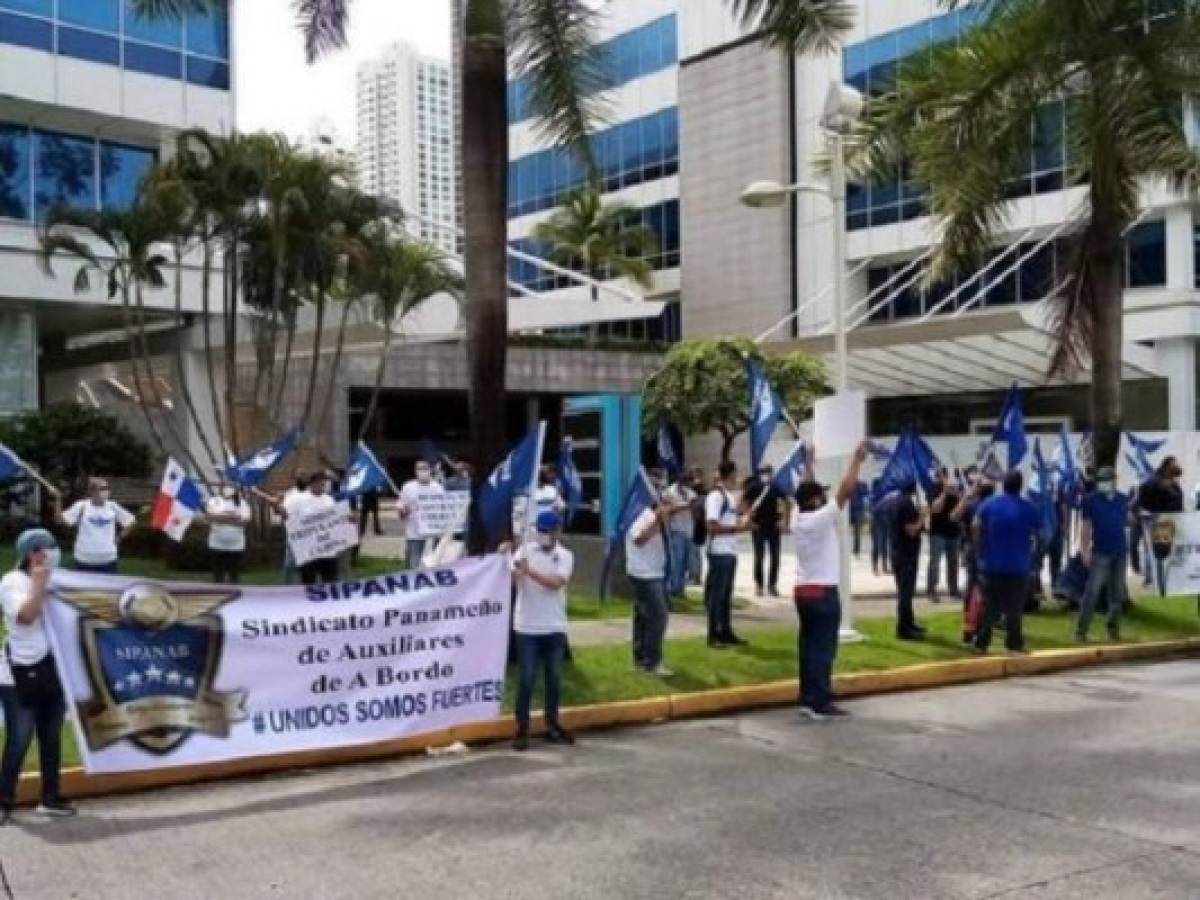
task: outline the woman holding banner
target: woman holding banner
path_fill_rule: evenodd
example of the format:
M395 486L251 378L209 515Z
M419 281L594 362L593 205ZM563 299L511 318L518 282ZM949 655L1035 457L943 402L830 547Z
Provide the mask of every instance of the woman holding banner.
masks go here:
M43 617L49 596L48 585L51 572L58 562L59 550L54 536L44 529L30 529L21 533L16 542L17 567L0 579L0 601L6 633L5 656L11 668L12 689L0 688L0 696L4 696L5 732L3 754L0 758L0 826L10 821L15 803L17 782L28 750L36 733L38 739L42 795L38 813L53 817L67 817L75 814L75 808L60 797L61 734L66 708Z

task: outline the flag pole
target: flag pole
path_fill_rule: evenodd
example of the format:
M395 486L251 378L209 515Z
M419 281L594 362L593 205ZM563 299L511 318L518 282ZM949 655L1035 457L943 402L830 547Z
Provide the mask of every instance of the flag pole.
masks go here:
M4 447L4 451L22 468L49 492L56 498L61 498L61 492L47 480L40 475L40 473L8 447Z
M523 537L523 543L527 543L536 524L536 489L542 464L547 424L545 420L539 420L537 446L531 479L527 489L526 502L525 525Z

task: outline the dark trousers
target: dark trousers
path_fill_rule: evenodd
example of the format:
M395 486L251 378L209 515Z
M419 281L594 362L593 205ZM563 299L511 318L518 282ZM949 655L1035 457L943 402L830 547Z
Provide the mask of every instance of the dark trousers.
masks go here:
M337 557L331 557L312 560L300 567L301 582L305 585L338 583L339 578Z
M705 601L708 617L708 632L707 636L709 641L723 641L732 639L733 633L731 620L733 591L738 556L708 554L709 569L705 585Z
M643 579L630 576L629 580L634 590L634 604L632 625L633 657L635 665L647 669L654 669L662 662L663 644L668 622L668 613L664 583L663 579Z
M544 671L544 694L545 720L548 727L558 727L559 700L561 688L563 657L566 644L566 635L562 633L535 635L516 633L516 640L519 668L519 678L515 714L519 732L528 733L532 697L539 666Z
M17 782L27 753L35 735L38 741L42 796L42 800L58 800L60 795L59 783L61 760L61 731L65 715L65 703L61 692L46 696L29 705L21 703L13 686L0 686L0 698L5 718L5 731L3 751L0 761L0 803L14 804Z
M927 575L927 594L932 597L936 594L940 580L941 561L945 561L947 588L951 596L959 596L959 554L960 544L958 538L948 538L930 534L929 544L930 548Z
M1047 555L1050 579L1050 594L1053 594L1062 572L1065 550L1065 534L1061 528L1054 533L1047 546Z
M375 535L383 535L380 519L379 499L368 500L364 497L361 503L360 514L358 526L360 539L365 532L368 524L368 520L373 517L373 530Z
M795 603L800 625L798 640L800 695L800 705L819 711L830 705L833 699L832 686L833 668L837 653L841 613L838 588L830 586L819 601L803 601L797 598Z
M118 560L113 560L112 562L101 564L91 564L80 562L76 560L72 562L72 569L75 571L102 574L118 574Z
M872 562L873 570L877 572L882 571L887 572L890 568L891 561L889 527L883 516L872 516L871 521L872 553Z
M850 521L850 525L852 540L852 552L855 557L859 556L861 551L862 520L852 517Z
M210 549L210 560L213 572L214 583L225 583L236 584L240 582L240 575L244 551L234 551L214 550Z
M769 587L773 590L777 590L780 562L781 537L779 531L765 531L757 529L752 532L752 538L754 558L754 577L756 586L760 591L765 587ZM769 557L767 561L769 569L769 581L764 582L764 556Z
M918 571L918 557L906 554L894 554L891 561L897 593L897 632L911 631L916 625L914 606L914 600Z
M1026 575L984 575L982 581L984 604L983 616L975 638L975 646L985 652L990 645L993 629L1000 616L1004 616L1006 648L1011 651L1019 651L1024 649L1022 630L1022 618L1030 586L1030 578Z

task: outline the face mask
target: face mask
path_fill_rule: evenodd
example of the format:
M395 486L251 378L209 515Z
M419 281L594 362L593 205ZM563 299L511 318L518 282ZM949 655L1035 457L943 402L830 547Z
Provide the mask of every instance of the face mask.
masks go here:
M236 495L236 490L232 488L225 488L222 492L223 498L227 500L233 500Z
M431 480L431 472L422 470L424 471L418 471L417 476L417 480L422 484L428 484Z
M1115 492L1115 483L1111 481L1103 481L1098 483L1098 488L1100 492L1106 496L1112 496Z
M106 503L110 500L111 492L107 489L99 491L97 495L98 503L102 504Z
M55 546L51 548L46 548L41 551L44 561L48 568L52 571L59 567L61 560L61 550Z
M555 545L555 537L551 534L547 534L539 533L537 537L538 543L541 548L547 550L553 549Z

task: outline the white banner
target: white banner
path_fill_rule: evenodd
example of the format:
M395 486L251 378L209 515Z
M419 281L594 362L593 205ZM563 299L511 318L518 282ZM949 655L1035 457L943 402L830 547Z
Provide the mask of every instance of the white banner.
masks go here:
M417 519L421 536L427 538L439 538L448 533L454 533L465 531L470 499L470 492L457 490L426 494L420 497L418 502Z
M315 559L331 558L357 545L359 540L357 526L350 518L349 506L344 501L333 507L289 517L286 521L287 539L296 565L301 566Z
M143 770L289 752L368 744L497 717L503 696L510 595L509 559L496 555L465 560L450 567L389 575L338 585L266 588L153 582L131 578L55 571L47 620L85 770L98 773Z
M1159 597L1200 595L1200 512L1189 513L1160 515L1144 523L1143 565L1148 565Z

